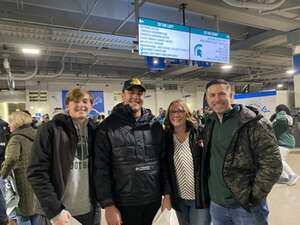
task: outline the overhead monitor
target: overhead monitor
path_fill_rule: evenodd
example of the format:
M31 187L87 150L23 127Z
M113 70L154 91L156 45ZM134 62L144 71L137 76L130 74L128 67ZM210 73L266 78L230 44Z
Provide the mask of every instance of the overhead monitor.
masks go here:
M226 33L221 32L217 32L201 29L195 28L191 28L190 51L190 60L212 62L228 64L230 61L230 35Z
M185 26L180 25L162 22L155 20L143 18L139 18L139 54L143 56L148 56L168 58L181 59L189 59L189 32L190 28Z

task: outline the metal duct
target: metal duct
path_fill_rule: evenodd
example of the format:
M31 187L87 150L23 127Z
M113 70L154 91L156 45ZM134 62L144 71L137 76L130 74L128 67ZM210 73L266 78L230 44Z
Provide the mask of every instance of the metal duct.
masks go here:
M36 58L35 63L35 69L33 73L32 74L25 77L24 76L22 77L19 76L17 77L11 73L11 71L8 59L6 58L5 58L3 63L4 67L6 70L8 74L8 78L2 77L0 77L0 80L8 80L9 85L10 84L14 84L14 81L17 80L24 81L29 80L33 78L37 75L38 71L38 62Z

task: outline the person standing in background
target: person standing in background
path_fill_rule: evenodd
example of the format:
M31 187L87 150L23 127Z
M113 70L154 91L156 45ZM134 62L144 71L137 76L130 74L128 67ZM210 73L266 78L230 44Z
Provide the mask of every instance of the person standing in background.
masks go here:
M279 183L284 183L291 186L291 185L295 185L299 179L299 177L293 170L289 165L286 160L288 154L290 149L295 147L295 139L292 132L293 120L290 110L286 105L282 104L280 104L275 108L276 113L272 122L272 126L275 134L278 141L280 151L283 167L282 175L281 176L279 180Z
M8 122L7 124L5 121L0 118L0 164L1 166L3 162L5 157L5 149L8 138L9 132ZM6 208L4 196L4 181L1 177L0 179L0 225L6 225L8 222L8 218L6 212Z
M17 221L19 225L39 225L44 224L44 218L41 216L43 213L40 207L40 205L29 183L26 175L27 169L31 155L33 142L36 134L36 130L31 127L32 120L31 116L23 112L17 111L19 112L14 112L9 115L9 126L12 133L11 134L5 152L5 159L2 165L1 169L0 174L2 178L7 178L7 176L13 172L19 196L19 201L15 210Z

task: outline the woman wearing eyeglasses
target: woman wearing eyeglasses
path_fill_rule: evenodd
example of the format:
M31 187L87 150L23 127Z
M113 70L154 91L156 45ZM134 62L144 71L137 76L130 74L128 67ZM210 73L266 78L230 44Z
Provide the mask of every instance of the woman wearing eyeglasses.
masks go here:
M168 157L168 165L171 183L171 198L172 206L176 211L178 219L180 225L210 225L209 204L209 197L207 185L207 178L205 170L205 161L202 157L203 145L202 134L201 136L202 129L197 125L196 121L187 105L181 100L175 100L169 105L165 122L166 130L166 145Z

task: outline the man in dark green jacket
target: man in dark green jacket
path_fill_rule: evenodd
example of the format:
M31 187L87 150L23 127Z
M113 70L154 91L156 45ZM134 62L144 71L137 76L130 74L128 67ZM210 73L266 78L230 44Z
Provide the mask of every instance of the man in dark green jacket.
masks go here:
M207 100L210 108L213 112L209 117L206 126L205 148L204 150L207 166L210 172L208 177L209 191L211 200L210 211L214 225L239 225L243 224L252 225L268 225L268 210L266 202L266 197L280 176L282 169L281 159L276 139L273 133L271 125L255 108L241 105L232 105L232 94L230 84L224 80L213 80L207 84L206 89Z

